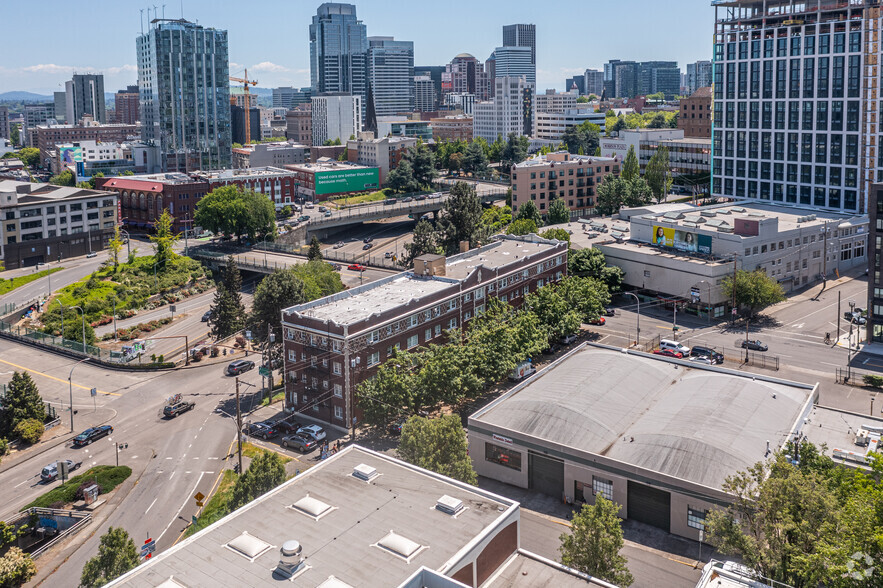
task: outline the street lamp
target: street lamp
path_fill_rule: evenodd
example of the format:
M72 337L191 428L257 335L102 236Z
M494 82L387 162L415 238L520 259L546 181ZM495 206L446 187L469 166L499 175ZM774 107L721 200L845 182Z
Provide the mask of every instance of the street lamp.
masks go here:
M130 237L128 231L123 229L118 230L121 234L125 234L127 247L127 256L131 258L131 252Z
M72 398L72 375L74 370L79 364L90 360L91 358L87 357L75 363L71 369L69 375L69 383L70 405L70 412L71 432L74 433L74 414Z
M81 312L82 318L82 345L83 345L82 349L83 353L86 353L86 349L85 326L85 314L83 308L78 306L71 306L68 308L77 309Z
M636 332L637 330L636 339L636 345L640 345L640 300L635 293L627 292L623 292L624 295L632 296L636 300L637 306L637 319Z
M117 342L117 325L116 321L117 319L116 310L116 306L117 298L115 294L113 297L113 319L114 341ZM126 290L125 293L129 294L133 291L129 290Z
M711 316L711 283L705 280L701 280L696 284L703 284L703 283L707 286L708 290L708 297L706 307L707 305L707 319L710 324Z
M853 300L849 300L850 312L850 326L848 343L847 366L847 381L851 376L851 372L852 346L852 342L854 319L854 310L857 303Z

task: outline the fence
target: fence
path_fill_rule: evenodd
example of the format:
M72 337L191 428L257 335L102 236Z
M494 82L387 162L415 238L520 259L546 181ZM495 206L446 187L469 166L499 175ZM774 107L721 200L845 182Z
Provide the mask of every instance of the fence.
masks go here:
M848 366L841 368L836 368L835 373L835 380L837 384L854 385L864 385L864 377L868 375L875 376L881 376L881 373L861 371ZM880 389L868 386L869 390L876 391L880 391Z
M25 511L29 514L55 514L61 513L61 515L79 519L76 523L61 532L54 538L30 554L31 558L35 560L52 547L67 537L78 532L90 523L92 519L92 514L66 510L58 511L55 509L35 508L35 507ZM53 511L48 513L42 511ZM33 511L41 511L39 512L31 512Z

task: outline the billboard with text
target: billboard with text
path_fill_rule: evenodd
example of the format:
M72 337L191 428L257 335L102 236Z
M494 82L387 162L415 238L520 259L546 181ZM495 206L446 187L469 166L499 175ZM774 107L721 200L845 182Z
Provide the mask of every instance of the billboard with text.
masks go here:
M345 169L329 171L316 171L315 176L315 194L320 195L362 191L379 189L379 168L358 168L356 169Z
M662 246L673 248L677 250L705 254L711 254L712 248L712 240L710 236L698 234L693 232L667 227L657 226L653 226L653 233L652 244Z

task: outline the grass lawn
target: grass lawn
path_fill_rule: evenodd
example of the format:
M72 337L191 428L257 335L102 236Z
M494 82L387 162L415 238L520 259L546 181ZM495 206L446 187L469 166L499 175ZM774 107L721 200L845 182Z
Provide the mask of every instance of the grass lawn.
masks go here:
M333 200L330 202L340 207L376 201L381 201L387 199L387 189L382 190L350 197Z
M227 505L234 486L239 476L232 470L224 470L221 480L216 490L204 507L199 516L195 525L191 524L185 533L185 538L209 526L229 513Z
M0 295L5 294L19 287L44 277L48 275L62 270L64 267L58 267L27 275L8 279L0 279Z
M266 397L263 398L262 402L262 406L266 406L272 403L278 402L283 399L285 393L283 389L273 395L271 399Z
M21 509L23 511L32 507L47 507L59 502L67 504L75 501L77 489L84 483L92 480L100 486L100 494L106 494L115 488L132 474L131 468L124 466L117 467L106 465L100 465L92 468L81 474L68 479L65 483L45 493Z
M243 444L242 449L243 455L251 459L255 458L262 453L268 450L262 448L247 442ZM281 459L283 464L290 462L293 459L280 453L279 455Z

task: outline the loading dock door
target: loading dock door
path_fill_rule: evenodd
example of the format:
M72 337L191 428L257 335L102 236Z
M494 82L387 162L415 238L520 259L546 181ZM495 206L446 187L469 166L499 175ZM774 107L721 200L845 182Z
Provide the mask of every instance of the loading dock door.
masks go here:
M627 518L632 519L670 532L670 494L671 493L628 480L627 502Z
M564 462L547 456L529 451L529 488L557 498L562 498L564 491Z

